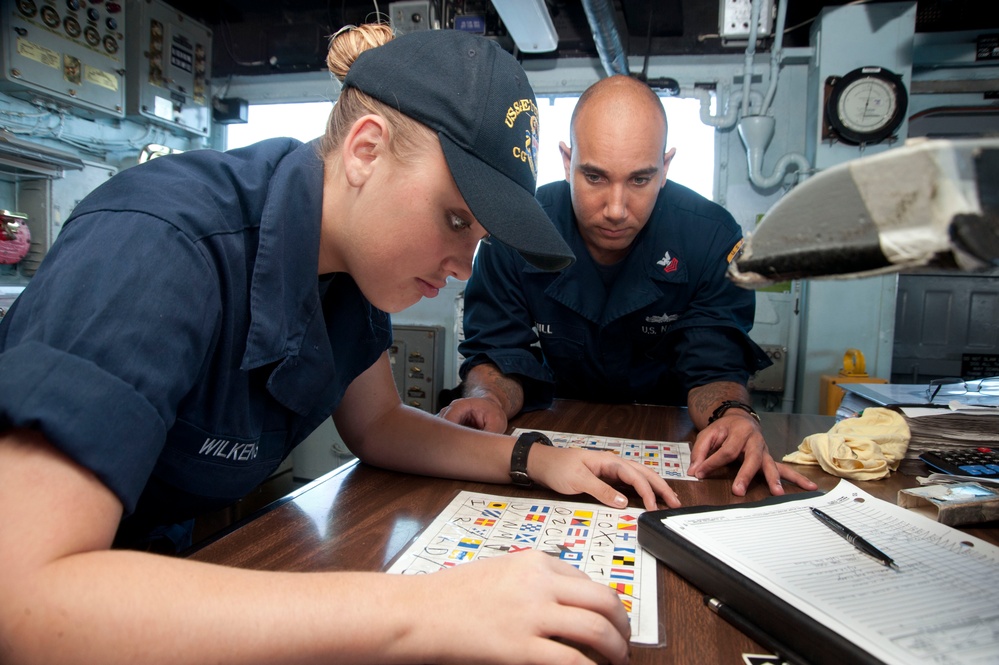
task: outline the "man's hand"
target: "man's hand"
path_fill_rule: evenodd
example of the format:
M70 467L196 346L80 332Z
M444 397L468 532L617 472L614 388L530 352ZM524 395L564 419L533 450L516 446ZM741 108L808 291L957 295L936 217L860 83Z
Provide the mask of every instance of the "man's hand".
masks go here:
M504 433L508 425L508 419L520 412L524 402L524 393L519 381L515 378L504 375L495 365L484 363L471 368L468 372L461 386L462 398L457 399L439 412L439 416L449 421L472 428L497 433Z
M506 414L500 405L492 399L477 397L467 397L454 400L440 411L438 415L446 420L471 428L497 433L505 433L508 426L508 422Z
M699 478L705 478L718 469L736 461L741 457L742 462L732 486L732 493L738 496L744 496L753 477L762 470L772 496L784 495L781 479L790 481L807 490L814 490L818 485L788 466L778 463L771 457L758 422L748 413L739 409L729 409L722 417L702 429L698 434L691 452L691 463L687 470L689 474Z

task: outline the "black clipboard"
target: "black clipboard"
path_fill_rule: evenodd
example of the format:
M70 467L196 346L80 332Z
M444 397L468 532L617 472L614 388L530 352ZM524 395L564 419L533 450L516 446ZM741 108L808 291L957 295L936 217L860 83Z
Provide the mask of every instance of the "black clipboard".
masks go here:
M750 621L761 631L787 647L794 655L794 665L840 665L847 663L885 665L883 661L791 605L662 524L662 520L670 517L730 509L772 505L817 497L823 494L820 490L770 498L760 501L734 505L689 507L645 512L639 518L637 537L639 544L667 566L706 594L719 600ZM787 658L791 654L778 654Z

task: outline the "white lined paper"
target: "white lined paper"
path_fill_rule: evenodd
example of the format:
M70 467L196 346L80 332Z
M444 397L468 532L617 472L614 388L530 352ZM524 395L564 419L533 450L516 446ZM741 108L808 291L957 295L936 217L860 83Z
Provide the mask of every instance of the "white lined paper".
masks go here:
M833 490L819 497L756 508L733 508L667 518L663 524L800 610L886 662L909 665L916 663L979 664L999 662L999 548L986 542L869 495L843 479ZM814 517L808 508L818 507L894 559L900 570L894 570L860 552Z

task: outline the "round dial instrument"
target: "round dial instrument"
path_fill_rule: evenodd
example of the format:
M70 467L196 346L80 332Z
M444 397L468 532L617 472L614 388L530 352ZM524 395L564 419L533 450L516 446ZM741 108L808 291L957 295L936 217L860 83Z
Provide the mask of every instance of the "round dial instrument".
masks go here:
M904 119L907 106L907 95L901 77L882 67L861 67L833 81L827 101L826 113L829 124L838 136L846 142L860 144L878 142L893 134Z

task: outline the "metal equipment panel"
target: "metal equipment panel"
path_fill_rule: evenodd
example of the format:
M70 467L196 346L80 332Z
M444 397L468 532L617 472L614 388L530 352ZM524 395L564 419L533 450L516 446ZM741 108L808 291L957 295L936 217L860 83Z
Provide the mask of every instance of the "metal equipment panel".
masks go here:
M125 6L118 2L90 3L74 0L56 3L50 0L2 0L0 12L0 88L13 96L62 108L84 117L124 117L125 107L124 57L125 49Z
M440 326L393 326L394 338L389 353L397 388L403 403L436 414L439 394L441 389L444 371L444 328Z
M61 230L64 222L84 197L117 173L117 169L105 163L83 161L83 169L76 171L67 171L62 178L26 180L18 184L18 198L23 212L28 215L31 232L31 244L29 252L20 265L21 275L32 277Z
M159 0L127 0L130 38L127 51L127 113L175 129L206 137L210 132L210 97L207 80L210 75L212 34L211 30Z

